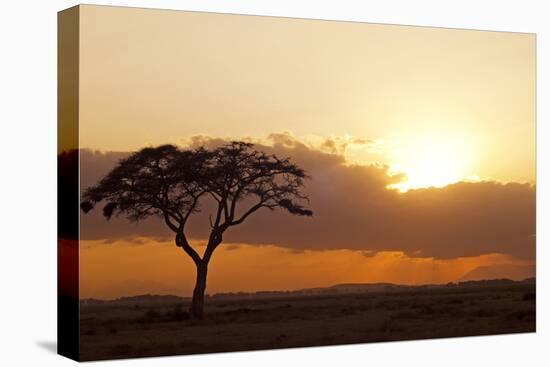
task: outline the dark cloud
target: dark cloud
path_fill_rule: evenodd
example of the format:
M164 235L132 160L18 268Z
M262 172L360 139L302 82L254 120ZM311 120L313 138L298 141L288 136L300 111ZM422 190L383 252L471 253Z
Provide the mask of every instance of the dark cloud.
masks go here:
M337 153L338 151L338 146L335 140L331 139L326 139L322 144L321 146L323 149L328 151L332 153Z
M256 244L273 244L298 250L307 249L347 249L367 251L397 250L413 256L448 258L494 253L504 253L523 258L535 258L535 187L529 184L489 182L461 182L444 187L412 190L403 194L386 187L405 178L401 175L391 175L385 165L348 165L342 156L315 150L286 134L273 134L269 137L273 145L256 148L291 158L308 171L311 177L306 186L314 216L310 218L295 217L281 211L261 211L241 225L230 229L225 236L225 242ZM114 218L109 222L102 218L98 210L81 217L81 238L86 239L103 239L133 236L168 237L173 236L158 219L150 219L137 223L129 223L122 218ZM81 156L81 188L96 183L125 153L100 153L83 149ZM206 200L202 205L202 212L189 221L188 230L191 238L204 239L208 232L208 214L212 205ZM193 137L190 145L211 147L221 144L223 140L204 137Z
M359 138L340 139L326 138L320 146L321 150L327 152L334 154L341 154L345 152L350 145L356 145L363 146L367 147L373 144L373 141L368 140Z
M241 246L237 245L227 245L223 247L226 251L233 251L241 249Z
M143 245L151 242L151 238L147 237L147 238L131 236L120 238L117 237L104 239L102 242L104 244L109 244L107 245L113 244L119 241L123 241L124 243L136 245Z

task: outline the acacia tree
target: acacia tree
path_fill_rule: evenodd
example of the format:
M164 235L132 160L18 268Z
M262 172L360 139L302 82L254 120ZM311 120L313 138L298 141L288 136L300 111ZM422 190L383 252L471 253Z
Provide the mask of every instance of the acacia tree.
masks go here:
M313 212L302 205L309 200L302 190L306 172L286 158L282 159L254 149L253 144L242 142L233 142L214 149L180 149L172 145L164 145L154 148L145 148L120 161L98 184L87 189L82 196L81 209L86 213L94 208L97 203L104 201L103 213L106 218L121 214L131 221L138 221L151 216L159 216L175 235L175 242L193 261L196 266L196 281L190 308L190 317L202 319L208 266L214 252L222 242L224 233L232 227L241 224L252 214L263 208L273 210L280 208L294 215L311 216ZM216 205L209 217L210 231L202 257L190 243L186 234L186 224L191 216L201 210L201 202L207 198L213 199Z

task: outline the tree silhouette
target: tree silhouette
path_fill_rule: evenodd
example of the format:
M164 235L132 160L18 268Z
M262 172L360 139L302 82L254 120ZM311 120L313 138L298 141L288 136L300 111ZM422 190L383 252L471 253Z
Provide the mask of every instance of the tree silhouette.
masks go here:
M224 233L233 226L241 224L252 214L263 208L273 210L279 207L294 215L311 216L313 212L301 205L309 200L302 190L304 181L307 177L305 171L286 158L282 159L253 149L253 144L236 141L214 149L197 148L184 150L171 145L164 145L154 148L145 148L124 159L95 186L88 188L82 195L81 209L87 213L99 202L104 201L103 214L108 220L114 215L122 214L132 221L138 221L151 216L159 216L175 235L176 246L181 247L196 265L197 274L190 311L191 317L202 319L208 266L213 253L222 242ZM216 201L215 209L209 218L211 231L202 258L188 241L186 234L186 224L191 215L200 211L200 202L208 197Z

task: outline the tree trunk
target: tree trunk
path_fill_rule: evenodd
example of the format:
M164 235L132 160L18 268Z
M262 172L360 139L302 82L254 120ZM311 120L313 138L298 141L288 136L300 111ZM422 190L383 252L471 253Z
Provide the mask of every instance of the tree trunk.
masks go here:
M204 297L205 292L206 288L207 270L207 263L201 263L197 265L196 284L193 293L192 302L190 308L190 317L194 319L203 319Z

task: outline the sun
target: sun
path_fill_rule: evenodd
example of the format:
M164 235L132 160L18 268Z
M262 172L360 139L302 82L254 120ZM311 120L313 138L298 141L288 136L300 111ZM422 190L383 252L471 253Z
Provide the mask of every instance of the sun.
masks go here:
M442 187L468 178L469 176L467 171L471 156L471 149L468 149L465 139L453 138L431 137L423 137L402 145L395 150L393 159L394 163L390 164L392 172L401 172L406 174L406 180L390 186L404 192L412 189L430 187Z

